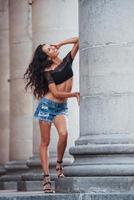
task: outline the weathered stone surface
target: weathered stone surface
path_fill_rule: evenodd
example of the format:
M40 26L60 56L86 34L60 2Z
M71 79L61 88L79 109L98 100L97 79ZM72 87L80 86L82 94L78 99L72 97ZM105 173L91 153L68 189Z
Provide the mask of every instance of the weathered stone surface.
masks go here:
M7 0L2 1L2 0L0 2L0 164L2 164L6 163L9 159L9 147L10 141L9 143L10 137L9 138L10 133L9 128L10 121L9 116L10 110L9 106L10 98L9 92L10 88L9 78L10 74L10 68L9 49L9 1ZM1 174L1 167L0 169L0 176Z
M30 191L42 191L43 187L42 180L38 181L34 181L36 180L32 181L18 181L17 186L17 190L20 191L27 191L25 192ZM53 190L55 189L55 185L54 181L51 181L52 186Z
M26 164L26 160L13 160L8 162L3 166L5 166L6 172L13 173L20 172L24 172L28 170L28 166Z
M11 190L9 189L13 190L13 189L17 190L17 181L7 181L9 182L5 181L4 182L0 182L0 189L3 190Z
M123 176L125 177L117 176L114 177L110 176L108 177L106 176L102 177L68 177L60 179L55 179L55 191L58 193L107 193L105 194L112 193L126 193L128 192L133 193L134 191L134 177L130 176Z
M6 194L4 191L4 193L0 191L0 200L45 200L43 199L48 200L132 200L134 199L134 195L133 193L129 193L119 194L118 193L112 194L108 193L110 194L97 193L99 194L84 193L82 194L74 193L70 194L70 193L63 194L57 193L59 194L44 194L44 192L16 192L18 193L9 191L11 192L6 191Z
M134 55L134 36L132 33L134 30L134 22L130 19L134 18L134 13L132 7L134 7L134 1L128 0L129 1L121 0L117 1L113 0L104 1L96 0L87 1L79 0L79 17L80 49L80 91L81 95L80 108L80 137L75 141L75 146L70 148L70 153L74 156L74 160L73 164L64 168L66 176L85 176L129 176L134 175L134 132L133 134L134 126L133 120L134 112L134 81L133 77L134 71L133 65Z
M24 1L19 2L15 0L10 0L9 13L10 13L9 17L10 25L10 80L11 78L10 85L10 152L10 160L24 160L28 158L32 153L32 147L33 123L32 119L33 103L33 99L32 95L24 90L25 85L24 83L23 76L31 58L32 51L31 30L31 11L28 2Z
M4 165L0 165L0 176L6 173L6 171Z
M26 165L26 161L22 160L18 161L11 161L7 162L5 166L6 174L5 174L1 176L0 177L0 189L16 189L17 191L17 183L20 179L21 181L21 175L24 173L28 172L29 168Z

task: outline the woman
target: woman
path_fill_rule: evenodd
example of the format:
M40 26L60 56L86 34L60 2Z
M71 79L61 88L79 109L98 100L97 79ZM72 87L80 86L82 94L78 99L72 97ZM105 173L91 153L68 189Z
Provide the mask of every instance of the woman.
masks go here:
M50 133L51 125L53 122L58 132L59 138L57 146L57 156L56 171L58 177L64 177L62 163L64 153L66 148L67 142L68 133L67 124L68 108L67 103L67 99L72 97L76 97L79 105L80 97L80 92L71 92L73 81L73 76L72 63L78 51L79 47L79 37L73 37L73 38L62 41L56 44L51 45L47 44L39 45L35 51L33 58L29 66L24 75L24 79L26 79L27 83L25 87L26 91L29 86L30 86L36 99L40 100L39 101L38 105L34 113L34 117L39 120L39 124L41 135L41 141L39 149L41 162L44 173L43 178L44 176L43 187L44 192L53 192L51 185L49 173L48 148L50 141ZM58 56L60 47L67 44L73 44L72 48L62 60Z

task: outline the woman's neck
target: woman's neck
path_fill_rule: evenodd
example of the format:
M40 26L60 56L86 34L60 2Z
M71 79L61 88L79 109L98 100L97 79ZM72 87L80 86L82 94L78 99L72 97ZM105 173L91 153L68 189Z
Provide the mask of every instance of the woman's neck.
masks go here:
M57 57L53 59L52 60L54 64L51 64L55 66L56 66L60 64L62 61L59 57Z

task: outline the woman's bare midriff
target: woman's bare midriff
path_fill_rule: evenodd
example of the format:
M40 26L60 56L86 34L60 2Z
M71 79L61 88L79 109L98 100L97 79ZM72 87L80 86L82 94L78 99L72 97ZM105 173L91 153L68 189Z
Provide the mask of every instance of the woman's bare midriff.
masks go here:
M72 88L73 81L73 77L69 79L60 84L56 85L57 86L57 90L59 91L66 92L71 92ZM68 99L66 98L57 98L54 96L53 95L49 90L45 96L44 95L45 98L53 100L57 102L62 103L66 101Z

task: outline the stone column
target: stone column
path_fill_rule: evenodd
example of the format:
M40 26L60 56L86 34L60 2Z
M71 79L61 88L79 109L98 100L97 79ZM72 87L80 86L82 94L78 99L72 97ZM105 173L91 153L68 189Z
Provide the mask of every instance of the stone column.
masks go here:
M103 1L97 0L85 1L79 0L79 14L80 36L80 90L81 94L80 113L80 135L76 142L75 147L70 148L70 153L74 156L75 160L72 166L66 167L66 175L71 176L120 176L124 178L128 184L125 189L125 184L121 179L116 177L118 181L117 186L120 191L123 186L123 191L132 189L129 186L128 182L134 180L127 176L134 176L134 125L133 121L134 117L134 33L133 35L134 29L134 1L116 0L110 1L112 0ZM87 192L90 190L95 191L98 189L96 184L94 188L94 184L97 180L100 188L101 186L100 179L89 180L87 184L88 188L88 191L85 183L80 187ZM109 188L109 191L116 187L113 179ZM102 183L104 190L108 183L105 177L105 182ZM119 184L123 184L119 189Z
M62 180L58 180L56 184L56 192L62 191L75 192L106 193L116 193L118 198L120 193L133 193L134 189L134 132L133 134L134 126L133 120L134 112L134 33L134 14L133 10L134 6L134 1L116 0L108 0L104 1L96 0L87 1L79 0L80 50L80 90L81 94L80 111L80 137L75 141L75 146L70 148L70 152L75 158L73 165L65 167L65 176L73 176ZM107 199L111 198L110 194Z
M0 1L0 66L0 92L1 90L0 97L0 119L1 117L0 124L0 164L5 164L9 159L9 81L8 83L9 75L9 22L8 18L9 18L8 4L8 0L4 0L6 1Z
M10 12L10 67L11 65L10 72L10 161L13 162L13 166L16 162L22 165L23 159L25 166L25 161L32 153L32 143L33 123L32 119L33 105L33 101L31 93L26 93L24 89L25 85L24 83L23 76L31 58L32 47L31 36L31 8L27 1L10 0L10 6L9 4Z
M36 1L33 1L32 7L33 23L33 52L39 44L47 43L50 44L71 37L78 36L78 21L77 0L73 1L69 0L70 1L63 1L59 0L57 1L49 0L51 1L45 0L40 0ZM79 125L78 121L79 121L78 109L77 100L69 100L69 137L68 144L64 161L63 163L70 162L70 158L73 159L68 155L68 150L70 146L74 145L74 141L78 137ZM39 165L39 157L38 159L39 149L40 133L38 121L34 120L33 139L33 153L34 155L28 163L34 165ZM58 137L57 131L52 124L51 134L50 155L50 165L55 167L56 155L56 151L57 135ZM79 90L78 77L79 71L78 62L78 58L77 56L73 64L74 72L74 86L73 90ZM68 45L63 47L60 52L60 57L65 56L70 49L71 49L72 45ZM38 102L35 101L34 111Z
M4 174L5 174L5 170L4 165L9 159L9 81L8 83L9 75L9 15L8 4L8 0L4 0L6 1L0 1L0 65L1 63L0 70L0 89L1 93L0 98L0 114L1 118L0 123L0 176ZM1 188L1 183L0 186Z

